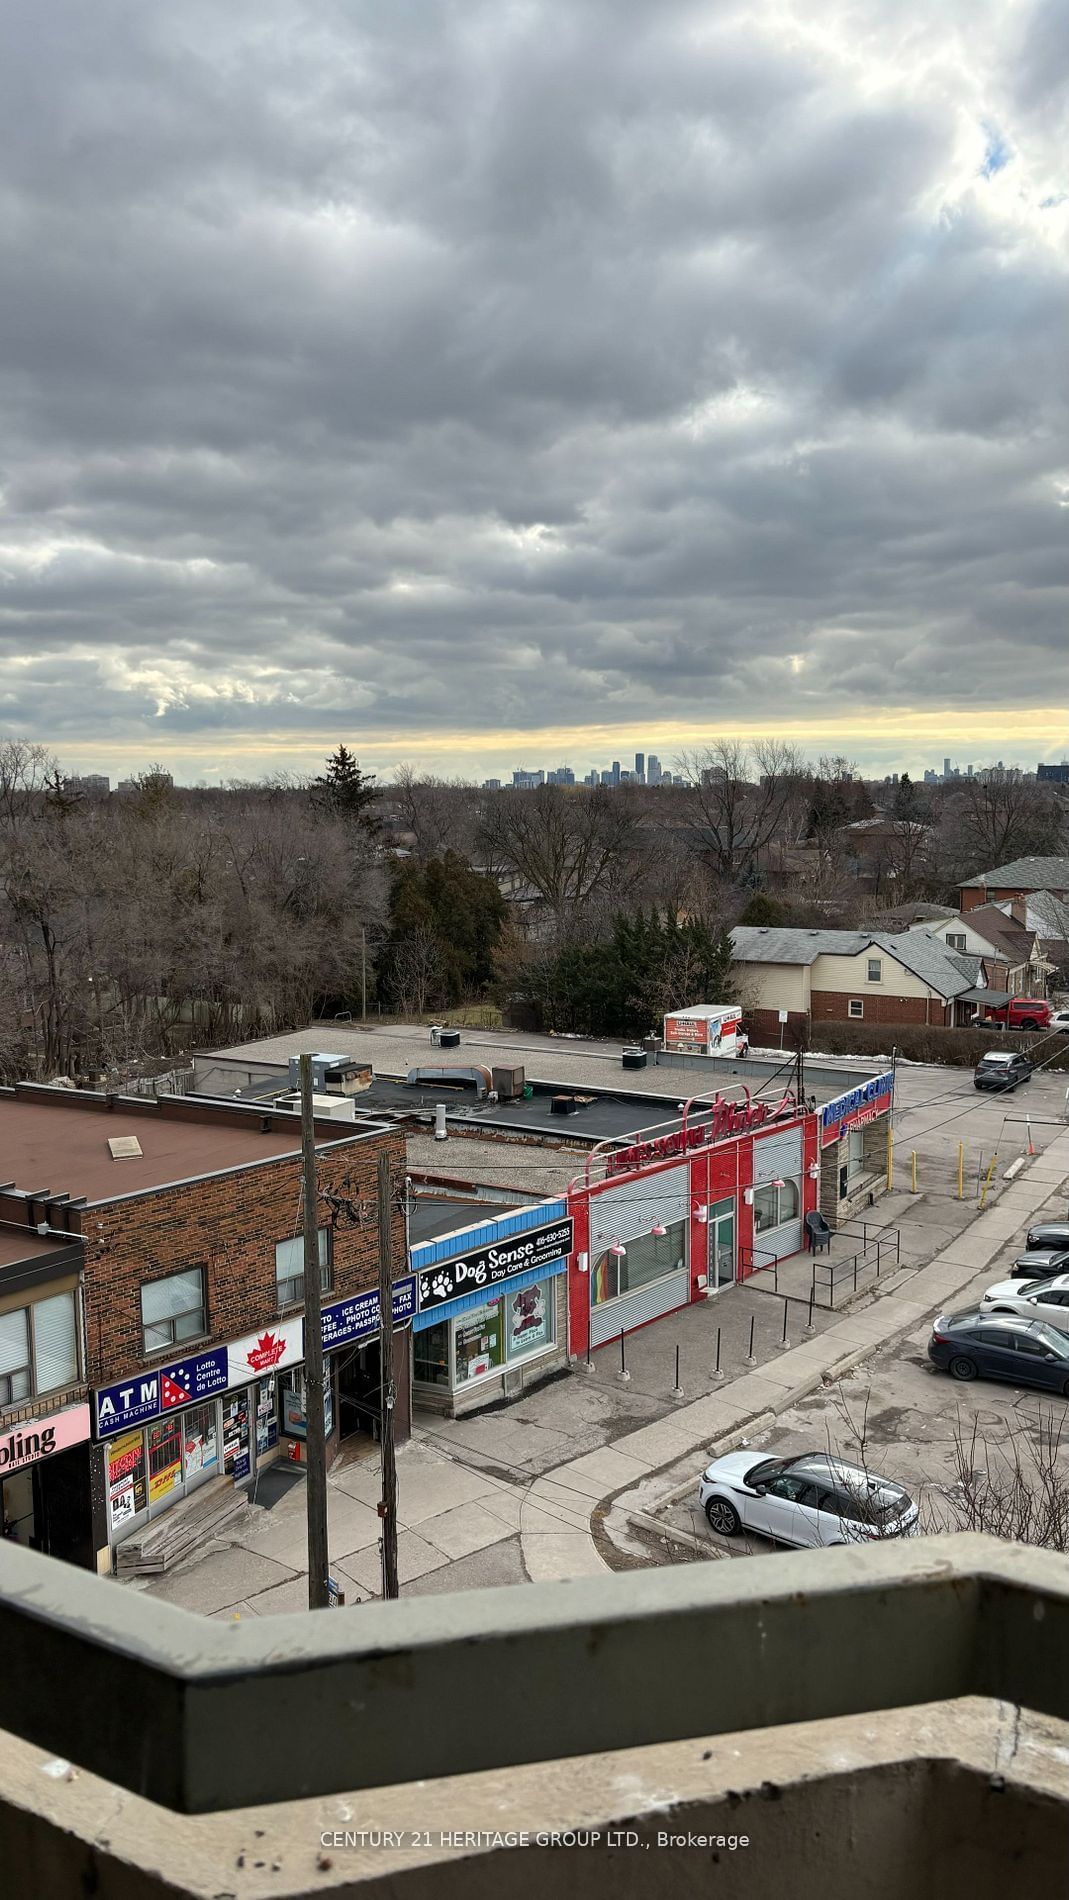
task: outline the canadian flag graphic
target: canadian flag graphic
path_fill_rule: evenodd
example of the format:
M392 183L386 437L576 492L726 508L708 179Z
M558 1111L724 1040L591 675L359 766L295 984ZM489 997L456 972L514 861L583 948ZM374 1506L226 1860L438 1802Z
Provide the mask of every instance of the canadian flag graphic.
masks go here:
M253 1371L257 1373L275 1368L287 1352L287 1339L266 1331L248 1351L246 1356L248 1364Z

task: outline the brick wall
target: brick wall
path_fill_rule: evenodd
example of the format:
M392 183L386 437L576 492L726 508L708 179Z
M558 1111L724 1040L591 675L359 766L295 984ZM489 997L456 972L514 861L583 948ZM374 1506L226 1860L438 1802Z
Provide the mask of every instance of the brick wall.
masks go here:
M854 992L812 991L812 1018L814 1025L822 1021L843 1022L855 1020L870 1024L905 1024L947 1026L952 1022L953 1006L934 996L930 1001L926 998L895 996L873 986ZM850 1000L861 1000L865 1006L863 1018L851 1018L848 1007Z
M756 1047L775 1048L779 1046L782 1027L784 1049L792 1049L791 1031L797 1029L808 1032L809 1018L805 1011L789 1011L787 1024L781 1026L777 1011L773 1009L755 1008L744 1012L744 1027L752 1044Z
M88 1383L109 1384L144 1365L139 1290L143 1283L198 1266L205 1267L209 1333L189 1350L203 1350L278 1321L274 1244L298 1233L301 1207L300 1157L291 1155L229 1173L86 1209L84 1220L86 1252L84 1287ZM330 1149L318 1156L318 1184L363 1205L369 1213L358 1227L340 1217L333 1229L333 1299L378 1284L378 1240L375 1213L378 1155L388 1152L395 1181L402 1181L406 1167L403 1135L391 1132ZM393 1254L395 1275L406 1270L403 1214L393 1212ZM321 1207L320 1225L329 1224L329 1209ZM156 1354L146 1363L159 1364L163 1355Z

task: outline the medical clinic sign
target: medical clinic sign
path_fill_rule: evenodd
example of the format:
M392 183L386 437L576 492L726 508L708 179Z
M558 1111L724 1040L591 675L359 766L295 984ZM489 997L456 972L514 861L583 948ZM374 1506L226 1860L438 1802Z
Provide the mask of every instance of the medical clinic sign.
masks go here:
M864 1083L825 1104L821 1114L821 1146L828 1147L839 1141L842 1136L875 1120L890 1107L894 1079L892 1071Z
M169 1411L211 1398L303 1361L303 1320L299 1318L168 1364L98 1390L95 1395L95 1435L104 1438L155 1419Z
M718 1095L711 1106L708 1119L666 1135L653 1138L607 1153L604 1164L606 1176L630 1173L659 1161L687 1154L731 1136L752 1132L766 1123L798 1114L797 1098L793 1090L786 1090L778 1103L726 1100Z
M518 1274L545 1267L571 1253L573 1246L573 1221L566 1218L555 1222L512 1235L472 1253L443 1261L418 1273L417 1280L419 1310L425 1312L466 1294L489 1288Z

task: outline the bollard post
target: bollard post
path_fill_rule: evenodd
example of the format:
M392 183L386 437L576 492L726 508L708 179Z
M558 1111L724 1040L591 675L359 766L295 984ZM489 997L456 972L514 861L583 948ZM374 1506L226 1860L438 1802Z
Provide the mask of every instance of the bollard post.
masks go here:
M856 1294L857 1288L857 1278L858 1258L856 1252L853 1261L853 1289Z
M677 1341L675 1348L675 1383L672 1393L672 1397L677 1400L682 1399L684 1395L680 1380L680 1347Z
M715 1367L714 1378L717 1382L721 1382L725 1376L721 1368L721 1329L718 1325L716 1339L716 1363Z
M749 1337L749 1345L746 1363L752 1366L756 1364L756 1359L754 1353L754 1332L755 1320L754 1315L751 1315Z
M631 1375L626 1367L625 1352L625 1331L621 1327L620 1336L620 1368L616 1376L620 1383L629 1383Z
M787 1336L788 1314L789 1301L785 1296L783 1303L783 1326L781 1339L779 1343L779 1350L785 1350L789 1349L789 1342Z
M911 1190L913 1194L917 1194L917 1156L916 1151L911 1151Z
M961 1201L964 1197L964 1143L959 1141L958 1170L958 1183L957 1198Z
M583 1368L587 1374L591 1374L595 1373L597 1369L593 1363L591 1355L592 1330L588 1316L588 1330L585 1357Z
M806 1334L811 1335L815 1332L813 1321L814 1299L815 1286L811 1285L809 1296L807 1322L804 1330Z

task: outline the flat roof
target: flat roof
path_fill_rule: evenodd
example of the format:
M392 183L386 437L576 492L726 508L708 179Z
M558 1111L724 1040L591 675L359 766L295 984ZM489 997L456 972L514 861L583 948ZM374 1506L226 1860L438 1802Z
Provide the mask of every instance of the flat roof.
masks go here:
M80 1235L54 1235L50 1237L39 1236L30 1229L11 1226L0 1227L0 1268L26 1261L34 1261L80 1242Z
M194 1061L201 1075L217 1060L226 1064L286 1065L291 1056L323 1046L341 1049L374 1069L373 1087L354 1096L359 1112L460 1100L481 1118L551 1129L559 1137L597 1120L599 1137L628 1133L668 1117L677 1104L691 1095L741 1094L744 1085L763 1095L790 1082L793 1059L788 1051L759 1068L757 1059L711 1064L707 1074L695 1066L659 1065L652 1055L645 1069L623 1069L622 1054L632 1044L500 1030L461 1029L461 1044L445 1050L431 1044L429 1028L411 1025L336 1024L332 1023L213 1051L196 1051ZM432 1083L409 1089L402 1080L412 1068L460 1067L524 1067L526 1080L550 1092L597 1094L610 1089L613 1098L646 1097L637 1117L633 1105L606 1103L564 1118L548 1115L548 1099L502 1103L498 1111L475 1105L473 1089L456 1096ZM875 1060L862 1066L844 1063L841 1079L832 1084L807 1079L806 1092L824 1102L881 1069Z
M300 1153L300 1130L295 1117L294 1130L263 1133L254 1115L248 1127L211 1120L188 1120L154 1111L142 1113L82 1107L72 1095L60 1102L20 1097L0 1097L0 1174L24 1192L62 1193L94 1203L223 1172L231 1168ZM143 1149L140 1157L114 1160L108 1148L109 1137L135 1136ZM365 1136L367 1128L342 1123L328 1140ZM324 1146L324 1135L318 1134L316 1146Z
M422 1244L477 1225L494 1221L531 1204L528 1200L505 1203L492 1202L474 1197L470 1199L448 1198L418 1192L411 1198L409 1216L409 1237L412 1245Z

